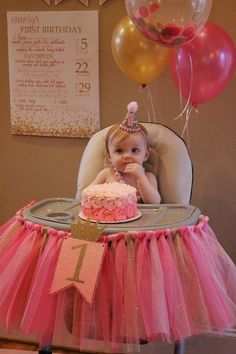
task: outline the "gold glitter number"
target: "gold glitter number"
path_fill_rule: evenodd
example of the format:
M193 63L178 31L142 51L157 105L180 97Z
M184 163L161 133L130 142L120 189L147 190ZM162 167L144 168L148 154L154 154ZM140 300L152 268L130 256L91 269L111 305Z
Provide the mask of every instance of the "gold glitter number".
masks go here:
M72 278L68 278L66 279L75 282L83 283L85 282L79 279L79 278L82 265L84 257L85 257L86 250L87 248L87 244L80 244L82 245L74 246L70 249L74 250L80 248L81 250L79 256L79 257L74 274Z

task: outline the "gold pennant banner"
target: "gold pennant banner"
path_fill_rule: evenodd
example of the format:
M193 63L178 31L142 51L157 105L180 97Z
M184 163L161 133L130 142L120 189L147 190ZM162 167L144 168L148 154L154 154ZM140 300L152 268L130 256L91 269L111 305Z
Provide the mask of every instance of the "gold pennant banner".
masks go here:
M54 276L50 292L51 294L60 292L72 286L76 288L85 300L92 306L96 290L106 250L106 245L101 243L85 241L69 237L64 239L54 275Z
M89 4L89 0L78 0L86 6L90 5ZM62 2L64 0L54 0L54 3L56 6ZM107 0L99 0L99 6L102 6L106 1ZM49 7L51 3L51 0L44 0L45 4L46 3Z

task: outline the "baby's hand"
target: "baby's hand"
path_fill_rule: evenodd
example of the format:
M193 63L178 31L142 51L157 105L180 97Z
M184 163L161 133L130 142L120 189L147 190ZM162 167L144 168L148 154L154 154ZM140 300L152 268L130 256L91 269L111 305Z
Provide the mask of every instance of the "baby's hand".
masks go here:
M138 179L145 175L144 169L143 166L140 165L136 163L129 163L131 164L127 164L125 168L124 173L131 174L137 179Z

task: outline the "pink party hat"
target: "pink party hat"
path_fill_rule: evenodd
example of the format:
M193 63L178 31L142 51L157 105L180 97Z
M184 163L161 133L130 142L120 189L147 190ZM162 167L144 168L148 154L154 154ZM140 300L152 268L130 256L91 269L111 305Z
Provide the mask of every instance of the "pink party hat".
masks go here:
M121 129L131 133L138 132L141 130L141 129L137 120L135 116L135 114L138 108L138 106L137 102L130 102L127 107L128 111L128 112L122 123L121 122L120 127Z

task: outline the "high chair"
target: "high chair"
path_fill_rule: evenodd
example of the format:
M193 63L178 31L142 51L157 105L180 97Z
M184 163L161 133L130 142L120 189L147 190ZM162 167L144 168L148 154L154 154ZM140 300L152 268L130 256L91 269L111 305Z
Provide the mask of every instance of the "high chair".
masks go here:
M154 173L157 178L159 191L161 195L161 203L166 204L189 204L191 196L193 175L192 165L185 143L179 136L166 126L155 123L149 123L145 122L144 125L148 132L148 138L151 151L150 155L144 166L146 170ZM78 175L76 199L80 200L82 190L94 180L96 176L103 168L108 166L109 164L105 156L105 138L110 126L98 132L92 137L87 145L83 154ZM179 343L175 343L174 354L184 354L184 341Z

